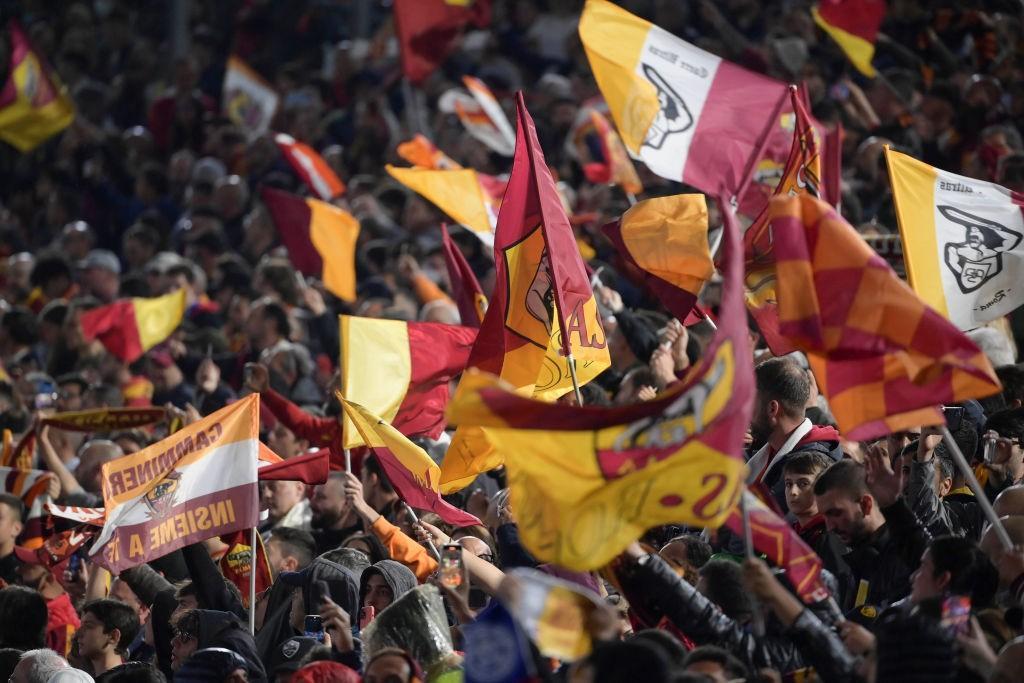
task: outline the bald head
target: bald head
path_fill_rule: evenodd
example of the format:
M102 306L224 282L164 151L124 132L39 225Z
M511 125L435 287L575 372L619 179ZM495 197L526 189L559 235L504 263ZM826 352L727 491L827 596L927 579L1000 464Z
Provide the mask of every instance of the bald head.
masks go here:
M124 455L123 450L115 442L105 439L94 439L84 443L79 450L79 464L75 472L76 479L85 490L97 494L101 492L101 467L106 463Z
M1024 485L1018 485L1006 489L999 494L994 503L994 508L998 516L1024 516Z
M1020 680L1020 673L1024 666L1024 636L1017 638L1006 645L999 653L993 672L988 680L991 683L1012 683Z
M982 550L993 564L998 565L1003 551L1003 547L994 529L990 524L983 534L980 545ZM1024 516L1003 516L1000 520L1015 546L1024 544ZM1001 588L1007 585L1001 581Z

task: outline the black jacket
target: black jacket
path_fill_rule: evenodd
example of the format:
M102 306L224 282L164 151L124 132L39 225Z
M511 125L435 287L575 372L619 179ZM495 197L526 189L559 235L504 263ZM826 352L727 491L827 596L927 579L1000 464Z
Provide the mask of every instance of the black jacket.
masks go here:
M926 462L913 461L907 495L909 506L932 536L951 535L963 536L979 542L985 521L983 513L971 494L955 493L940 499L935 489L935 470L937 458L933 458Z
M199 624L197 636L197 650L215 647L228 649L242 656L247 662L247 670L250 681L267 681L266 672L257 651L253 637L248 630L235 615L228 612L215 610L197 609Z

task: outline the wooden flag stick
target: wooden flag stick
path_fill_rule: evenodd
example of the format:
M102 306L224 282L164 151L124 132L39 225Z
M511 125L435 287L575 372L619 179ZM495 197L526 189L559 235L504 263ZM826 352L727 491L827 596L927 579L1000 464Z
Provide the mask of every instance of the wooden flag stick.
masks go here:
M957 466L965 478L968 485L974 494L977 503L994 529L997 536L1004 547L1008 551L1013 549L1014 543L997 515L963 454L950 433L947 426L942 425L942 436Z
M250 542L250 566L249 589L249 609L248 622L250 634L255 635L255 618L257 555L257 529L255 526L251 529Z
M573 386L575 396L578 406L584 406L578 381L574 356L570 353L567 357L567 361Z

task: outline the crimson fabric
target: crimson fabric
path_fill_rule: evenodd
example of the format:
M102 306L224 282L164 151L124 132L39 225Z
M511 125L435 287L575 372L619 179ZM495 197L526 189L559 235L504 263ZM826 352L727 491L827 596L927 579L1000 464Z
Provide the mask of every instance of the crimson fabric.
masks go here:
M323 275L323 259L312 242L310 225L312 218L312 212L307 202L302 197L268 187L260 189L261 196L272 218L282 242L288 251L289 259L297 270L304 275L318 278Z
M126 362L132 362L142 356L143 350L137 327L134 306L131 299L123 299L82 313L80 317L83 334L88 339L98 339L111 354Z
M452 289L452 296L458 308L462 324L469 327L479 328L482 319L481 315L482 309L477 305L484 300L482 290L476 277L461 251L452 241L446 226L442 224L442 242L446 265Z
M319 417L306 412L283 396L268 388L260 393L262 405L299 438L308 441L310 445L330 449L330 469L337 471L344 470L345 463L341 420L336 417ZM366 448L357 448L350 451L352 470L357 476L361 471L362 460L366 452Z
M310 485L315 485L325 483L328 477L330 461L330 450L321 450L316 452L287 459L277 463L259 468L257 477L261 481L277 480L300 481Z
M407 328L410 351L411 377L406 394L395 416L391 421L392 426L407 437L422 436L437 439L445 429L446 423L444 412L449 399L449 384L452 378L461 373L466 367L478 331L472 328L436 323L410 323Z
M471 23L481 28L490 23L491 0L470 0L464 3L457 3L450 0L394 0L395 31L399 40L402 71L405 77L414 84L419 84L441 66L453 48L455 39L467 25Z
M405 503L414 508L435 512L447 523L459 527L481 525L481 521L470 513L453 506L443 499L437 491L422 485L414 476L387 447L372 447L375 454L392 486Z

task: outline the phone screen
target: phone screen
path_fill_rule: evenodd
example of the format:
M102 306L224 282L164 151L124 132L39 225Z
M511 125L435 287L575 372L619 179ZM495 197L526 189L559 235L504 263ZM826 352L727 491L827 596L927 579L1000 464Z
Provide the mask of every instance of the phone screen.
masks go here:
M450 588L458 588L462 583L462 547L457 544L447 544L442 549L440 565L440 579L443 584Z
M304 621L304 636L315 638L320 642L324 642L324 634L322 618L318 615L306 615Z
M954 636L968 633L970 623L971 601L969 597L955 595L946 597L943 601L942 608L941 624Z

